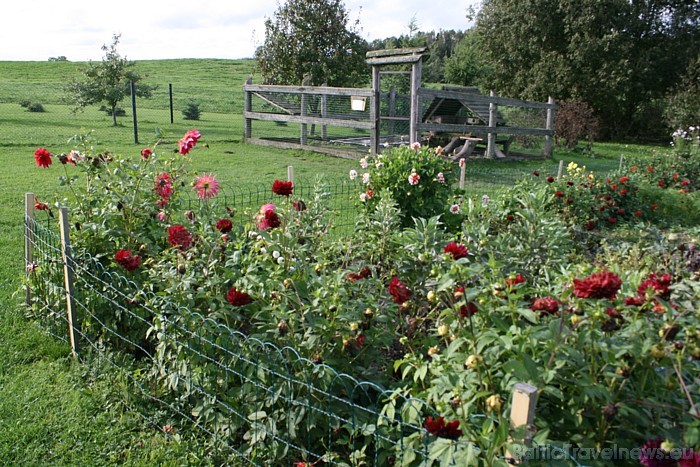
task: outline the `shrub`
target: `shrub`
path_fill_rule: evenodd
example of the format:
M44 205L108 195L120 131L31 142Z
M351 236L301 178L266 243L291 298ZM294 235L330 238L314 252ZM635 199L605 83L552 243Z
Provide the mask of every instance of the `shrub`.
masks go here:
M572 149L576 147L580 139L584 138L590 146L597 134L599 127L599 120L594 114L593 108L585 101L575 99L562 101L558 105L555 121L555 141L558 146L562 139L566 147Z
M114 110L114 115L111 109L104 105L101 105L99 108L100 111L104 111L108 116L112 116L116 115L117 116L125 116L126 112L123 108L117 107Z
M359 175L356 170L351 171L351 178L357 178L364 186L359 198L370 212L375 208L381 196L382 191L386 190L397 204L400 213L402 226L406 227L414 225L413 218L429 218L441 215L441 221L448 229L456 229L462 221L458 197L459 192L454 186L456 164L444 159L434 150L414 142L414 145L394 148L387 153L365 157L359 162L363 173Z
M45 110L42 104L40 103L31 103L26 107L28 112L45 112Z
M195 103L189 103L186 108L182 112L183 116L185 120L199 120L202 112L199 107L199 104Z
M30 106L31 105L31 101L26 99L19 101L19 105L24 108L26 108Z

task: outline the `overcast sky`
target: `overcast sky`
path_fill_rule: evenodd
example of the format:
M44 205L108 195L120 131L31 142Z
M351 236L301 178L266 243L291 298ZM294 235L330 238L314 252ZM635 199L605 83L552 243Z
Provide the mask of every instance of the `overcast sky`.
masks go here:
M114 2L100 2L84 0L19 0L8 2L2 7L4 20L0 32L0 60L46 60L50 57L65 56L72 61L100 60L104 56L100 46L111 43L112 34L121 33L119 53L131 60L181 58L226 58L231 59L252 57L256 47L264 41L264 19L273 16L278 4L277 0L201 0L197 2L178 0L121 0ZM351 20L359 19L362 36L369 41L408 33L408 26L414 16L420 31L448 29L463 30L471 27L466 18L468 7L479 2L475 0L346 0L344 4Z

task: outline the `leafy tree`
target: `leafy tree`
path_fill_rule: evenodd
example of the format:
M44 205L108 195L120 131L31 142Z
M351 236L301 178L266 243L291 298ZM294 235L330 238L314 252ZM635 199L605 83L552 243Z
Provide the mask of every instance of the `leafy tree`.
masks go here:
M113 124L117 126L117 107L119 102L131 95L130 82L135 81L135 92L138 97L149 98L156 87L138 83L143 78L132 69L134 63L121 56L117 51L120 35L114 34L111 46L103 45L102 50L106 53L101 62L97 63L90 62L87 68L83 72L83 79L75 80L68 84L67 89L75 106L75 110L82 109L87 106L104 102L113 118Z
M445 81L449 83L463 86L474 85L478 85L485 72L484 66L480 57L479 46L479 37L472 28L463 36L455 46L452 54L445 59L444 70L444 75Z
M685 128L692 126L697 126L700 122L700 53L698 56L689 66L681 81L671 92L666 99L666 106L664 110L664 117L669 126L674 129Z
M346 10L341 0L290 0L277 8L274 18L265 18L265 43L256 50L256 58L265 82L269 84L299 84L308 75L311 85L319 85L325 83L332 86L349 86L368 82L368 68L365 62L367 43L357 32L359 20L351 24Z
M679 80L700 45L700 3L695 0L485 0L477 17L476 30L480 37L482 56L490 72L486 79L486 86L502 94L527 99L545 100L549 94L559 100L575 98L589 103L600 117L608 136L623 136L635 133L635 117L653 101L665 95Z

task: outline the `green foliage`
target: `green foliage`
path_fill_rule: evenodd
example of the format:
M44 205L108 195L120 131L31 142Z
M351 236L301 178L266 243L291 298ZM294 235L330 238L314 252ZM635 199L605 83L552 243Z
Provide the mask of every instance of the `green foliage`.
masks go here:
M359 177L356 171L351 175L351 179L357 177L364 185L364 193L360 193L360 199L371 212L381 198L384 190L388 191L398 207L404 227L413 225L413 218L428 218L441 215L441 221L449 228L454 229L460 222L458 191L454 189L455 171L456 164L445 160L433 149L415 144L394 148L384 154L363 158L360 162L360 167L364 172Z
M369 174L361 193L367 205L352 234L339 238L330 235L328 191L320 181L313 195L303 200L292 190L288 197L270 192L261 209L230 211L217 197L186 204L193 174L189 161L178 154L125 157L106 152L94 154L90 139L78 137L80 154L72 153L64 182L74 191L72 221L80 226L74 237L74 252L85 250L114 278L129 277L119 283L130 318L91 296L85 303L96 317L154 354L154 362L134 373L143 388L154 388L160 400L185 408L195 422L256 461L273 465L287 459L287 447L269 434L292 439L329 459L393 456L410 466L424 447L429 461L481 462L504 456L511 433L507 421L513 384L526 381L539 389L536 421L540 443L599 448L614 444L639 447L647 438L664 437L684 446L695 443L698 422L692 413L700 351L697 317L697 275L694 239L650 236L637 246L613 241L588 251L586 241L576 247L572 235L587 235L578 225L591 206L632 210L640 180L603 180L572 164L560 183L537 177L522 182L498 197L461 201L458 229L445 230L446 208L459 193L450 186L452 165L427 148L400 147L383 156L360 161ZM377 407L366 393L354 392L353 402L381 411L384 416L362 415L339 402L349 394L328 367L397 391L384 393ZM395 418L425 428L428 415L460 423L454 440L418 428L393 447L375 433L396 435ZM335 398L322 403L323 409L353 422L336 428L297 401L309 400L308 382L327 388ZM615 280L583 288L604 270L621 284L603 299L585 294ZM184 226L196 240L181 249L168 240L168 227ZM129 249L143 260L135 270L127 270L114 258L117 249ZM95 318L80 329L88 336L114 346ZM158 191L158 178L166 169L173 183L166 201ZM575 211L556 193L565 189L582 200ZM228 298L233 287L251 297L245 304ZM220 220L237 221L230 233L217 230ZM271 208L280 222L273 226L262 222ZM426 402L400 405L401 393ZM83 170L79 185L68 170ZM261 370L261 361L272 366L272 373ZM304 382L301 388L291 383L292 377Z
M182 112L184 120L199 120L202 112L201 113L200 107L198 103L190 102Z
M665 120L669 127L674 129L685 128L695 125L696 127L700 121L700 55L689 64L689 65L679 84L674 87L666 98L664 113Z
M422 81L430 83L440 83L445 82L447 75L447 70L450 59L459 49L460 45L470 33L458 30L444 30L423 32L418 30L418 25L414 17L408 26L409 34L404 34L398 37L391 37L373 40L370 45L371 50L398 48L425 47L429 50L423 60L422 73ZM451 83L463 84L459 82L447 81Z
M444 65L444 80L448 83L463 86L474 86L480 84L486 72L485 67L480 57L480 50L479 37L474 29L471 29L458 41L451 55L445 58Z
M40 113L45 112L44 106L40 103L36 102L33 102L26 106L27 111L30 112L35 112Z
M135 65L117 52L120 35L114 34L111 46L103 45L102 50L106 53L100 63L91 63L83 72L83 80L74 80L66 86L66 90L74 104L76 110L94 104L104 102L111 111L113 118L113 125L117 126L117 116L116 109L118 104L127 97L131 95L131 82L135 83L135 96L149 98L156 87L138 83L143 77L131 69Z
M349 86L367 82L368 68L365 62L366 43L357 32L358 22L351 24L346 10L341 0L287 0L284 4L280 4L273 18L265 18L265 42L256 51L255 56L266 84L300 85L306 76L310 78L310 85Z
M659 0L648 2L599 1L595 0L578 1L568 0L546 1L489 0L483 3L477 18L476 29L481 38L483 61L491 72L485 79L487 87L507 96L541 101L552 95L557 100L576 98L589 103L601 119L604 136L635 134L632 124L636 112L643 104L664 96L679 80L696 54L700 41L699 4L692 0L681 1Z

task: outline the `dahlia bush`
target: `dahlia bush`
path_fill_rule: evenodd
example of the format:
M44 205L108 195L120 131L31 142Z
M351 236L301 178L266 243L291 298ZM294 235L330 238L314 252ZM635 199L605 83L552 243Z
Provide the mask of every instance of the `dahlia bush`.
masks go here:
M97 325L104 322L154 357L153 367L142 373L167 401L193 402L192 417L247 453L254 450L262 463L289 462L279 441L257 436L219 416L209 398L214 396L250 414L265 413L265 423L295 428L285 435L310 443L329 458L373 462L362 443L377 442L376 458L387 464L400 456L405 466L420 463L414 453L427 446L431 461L457 464L501 463L520 436L509 429L510 395L516 382L527 382L538 388L535 439L537 445L602 449L613 446L638 447L658 438L697 452L700 447L700 354L698 229L675 239L659 234L638 237L634 247L612 238L587 251L581 236L628 225L650 231L651 206L641 205L636 195L640 182L631 173L599 178L572 164L563 180L528 180L490 199L462 199L450 184L452 167L427 148L407 147L359 162L364 175L355 171L364 208L357 217L353 234L332 236L327 189L319 182L312 197L299 199L291 182L271 182L268 199L251 212L235 212L219 200L220 186L213 174L194 175L186 155L196 149L199 132L189 132L179 145L181 153L161 158L157 145L132 157L90 153L85 146L59 160L67 172L75 248L86 251L108 271L129 277L128 306L140 319L98 301L94 303L96 320L83 322L85 333L104 333L101 341L138 355ZM295 352L307 360L425 401L428 406L408 408L389 396L378 409L388 418L400 412L403 420L422 428L405 438L402 451L385 449L372 433L395 429L390 423L378 424L376 418L357 420L363 427L338 426L330 430L299 405L286 403L274 390L263 406L249 407L235 396L252 392L235 380L226 380L215 357L218 348L234 346L230 329ZM53 169L51 153L46 148L34 156L38 167ZM89 183L72 181L73 161ZM43 265L32 265L32 280L39 280ZM184 381L193 381L206 388L206 396ZM194 196L199 204L184 203L186 192ZM44 214L49 215L50 204L37 200ZM149 316L139 304L160 312ZM330 431L335 443L325 442Z

